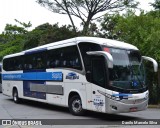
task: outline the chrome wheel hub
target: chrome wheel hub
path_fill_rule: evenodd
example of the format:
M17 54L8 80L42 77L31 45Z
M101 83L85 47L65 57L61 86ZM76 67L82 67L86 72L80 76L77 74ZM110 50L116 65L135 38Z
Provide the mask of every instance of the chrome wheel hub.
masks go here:
M76 100L74 100L72 104L72 108L74 112L80 112L82 109L82 105L80 100L78 99Z

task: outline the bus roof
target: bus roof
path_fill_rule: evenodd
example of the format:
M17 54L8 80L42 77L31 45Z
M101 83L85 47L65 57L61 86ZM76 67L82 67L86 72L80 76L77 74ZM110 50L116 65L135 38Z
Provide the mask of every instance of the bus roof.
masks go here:
M76 37L74 38L73 38L61 41L55 42L50 43L45 45L40 46L27 50L17 53L5 56L4 58L12 57L14 56L25 55L23 54L37 51L41 51L54 48L56 46L61 46L61 45L65 46L69 46L77 44L81 42L90 42L98 44L108 46L106 47L111 47L125 49L129 49L138 50L138 48L130 44L119 41L108 39L96 37Z
M96 37L78 37L75 39L79 42L91 42L103 45L110 47L112 47L124 49L129 49L138 50L138 48L130 44L119 41L108 39Z

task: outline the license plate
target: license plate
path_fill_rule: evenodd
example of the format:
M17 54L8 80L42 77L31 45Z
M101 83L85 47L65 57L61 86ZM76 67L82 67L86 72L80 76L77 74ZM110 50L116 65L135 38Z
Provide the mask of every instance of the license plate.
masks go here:
M137 107L132 107L134 108L130 108L130 112L134 112L137 111Z

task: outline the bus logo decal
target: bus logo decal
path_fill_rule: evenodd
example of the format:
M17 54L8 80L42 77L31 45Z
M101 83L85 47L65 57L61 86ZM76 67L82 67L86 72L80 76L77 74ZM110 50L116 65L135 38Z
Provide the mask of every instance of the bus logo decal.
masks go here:
M79 77L76 73L72 72L70 74L69 72L66 76L66 79L74 80L75 79L79 79Z
M54 80L61 81L63 78L62 72L52 72L52 79Z

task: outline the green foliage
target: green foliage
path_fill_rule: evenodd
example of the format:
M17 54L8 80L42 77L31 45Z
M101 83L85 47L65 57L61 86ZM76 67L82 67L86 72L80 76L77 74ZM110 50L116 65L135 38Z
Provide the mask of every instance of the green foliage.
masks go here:
M2 60L2 59L5 55L12 54L18 52L20 52L22 50L21 47L22 43L20 43L24 40L21 38L16 38L18 39L5 43L6 44L0 43L0 60Z
M150 56L154 58L159 62L160 62L160 52L158 48L159 46L160 48L160 35L160 18L155 17L149 14L145 14L142 12L139 17L132 13L127 15L126 15L119 19L118 23L115 28L115 33L120 32L119 37L118 35L119 40L120 40L131 43L132 44L138 47L141 51L143 55L145 55Z
M0 60L2 60L2 58L6 55L18 52L20 52L22 49L24 38L28 31L25 29L32 25L30 23L30 21L28 24L19 22L20 21L16 20L17 22L21 23L22 27L16 25L6 24L6 26L4 32L2 32L2 34L0 36Z
M43 24L37 27L26 35L25 39L23 43L24 43L23 49L27 49L42 45L47 44L49 43L58 41L74 37L76 36L76 33L74 32L72 27L70 26L66 26L66 25L59 27L58 24L51 25L47 23L45 24Z
M102 18L99 22L101 23L101 28L99 32L98 31L97 35L104 38L113 39L117 39L119 34L118 30L116 33L115 30L116 25L117 27L118 21L123 17L121 16L120 15L116 13L116 14L111 15L105 14L103 20Z
M154 1L156 2L150 4L157 10L160 10L160 0L156 0Z
M28 32L28 33L24 38L22 49L24 50L29 49L35 47L37 47L38 46L41 35L43 32L42 31L34 30L30 32Z
M59 28L58 24L53 24L55 25L50 26L50 28L46 30L44 34L42 36L40 40L39 45L41 45L53 42L67 39L72 38L78 35L73 31L73 29L70 25L68 26L65 25L60 27Z
M22 25L25 29L31 27L32 25L30 22L26 23L18 21L20 20L15 19L16 22Z

